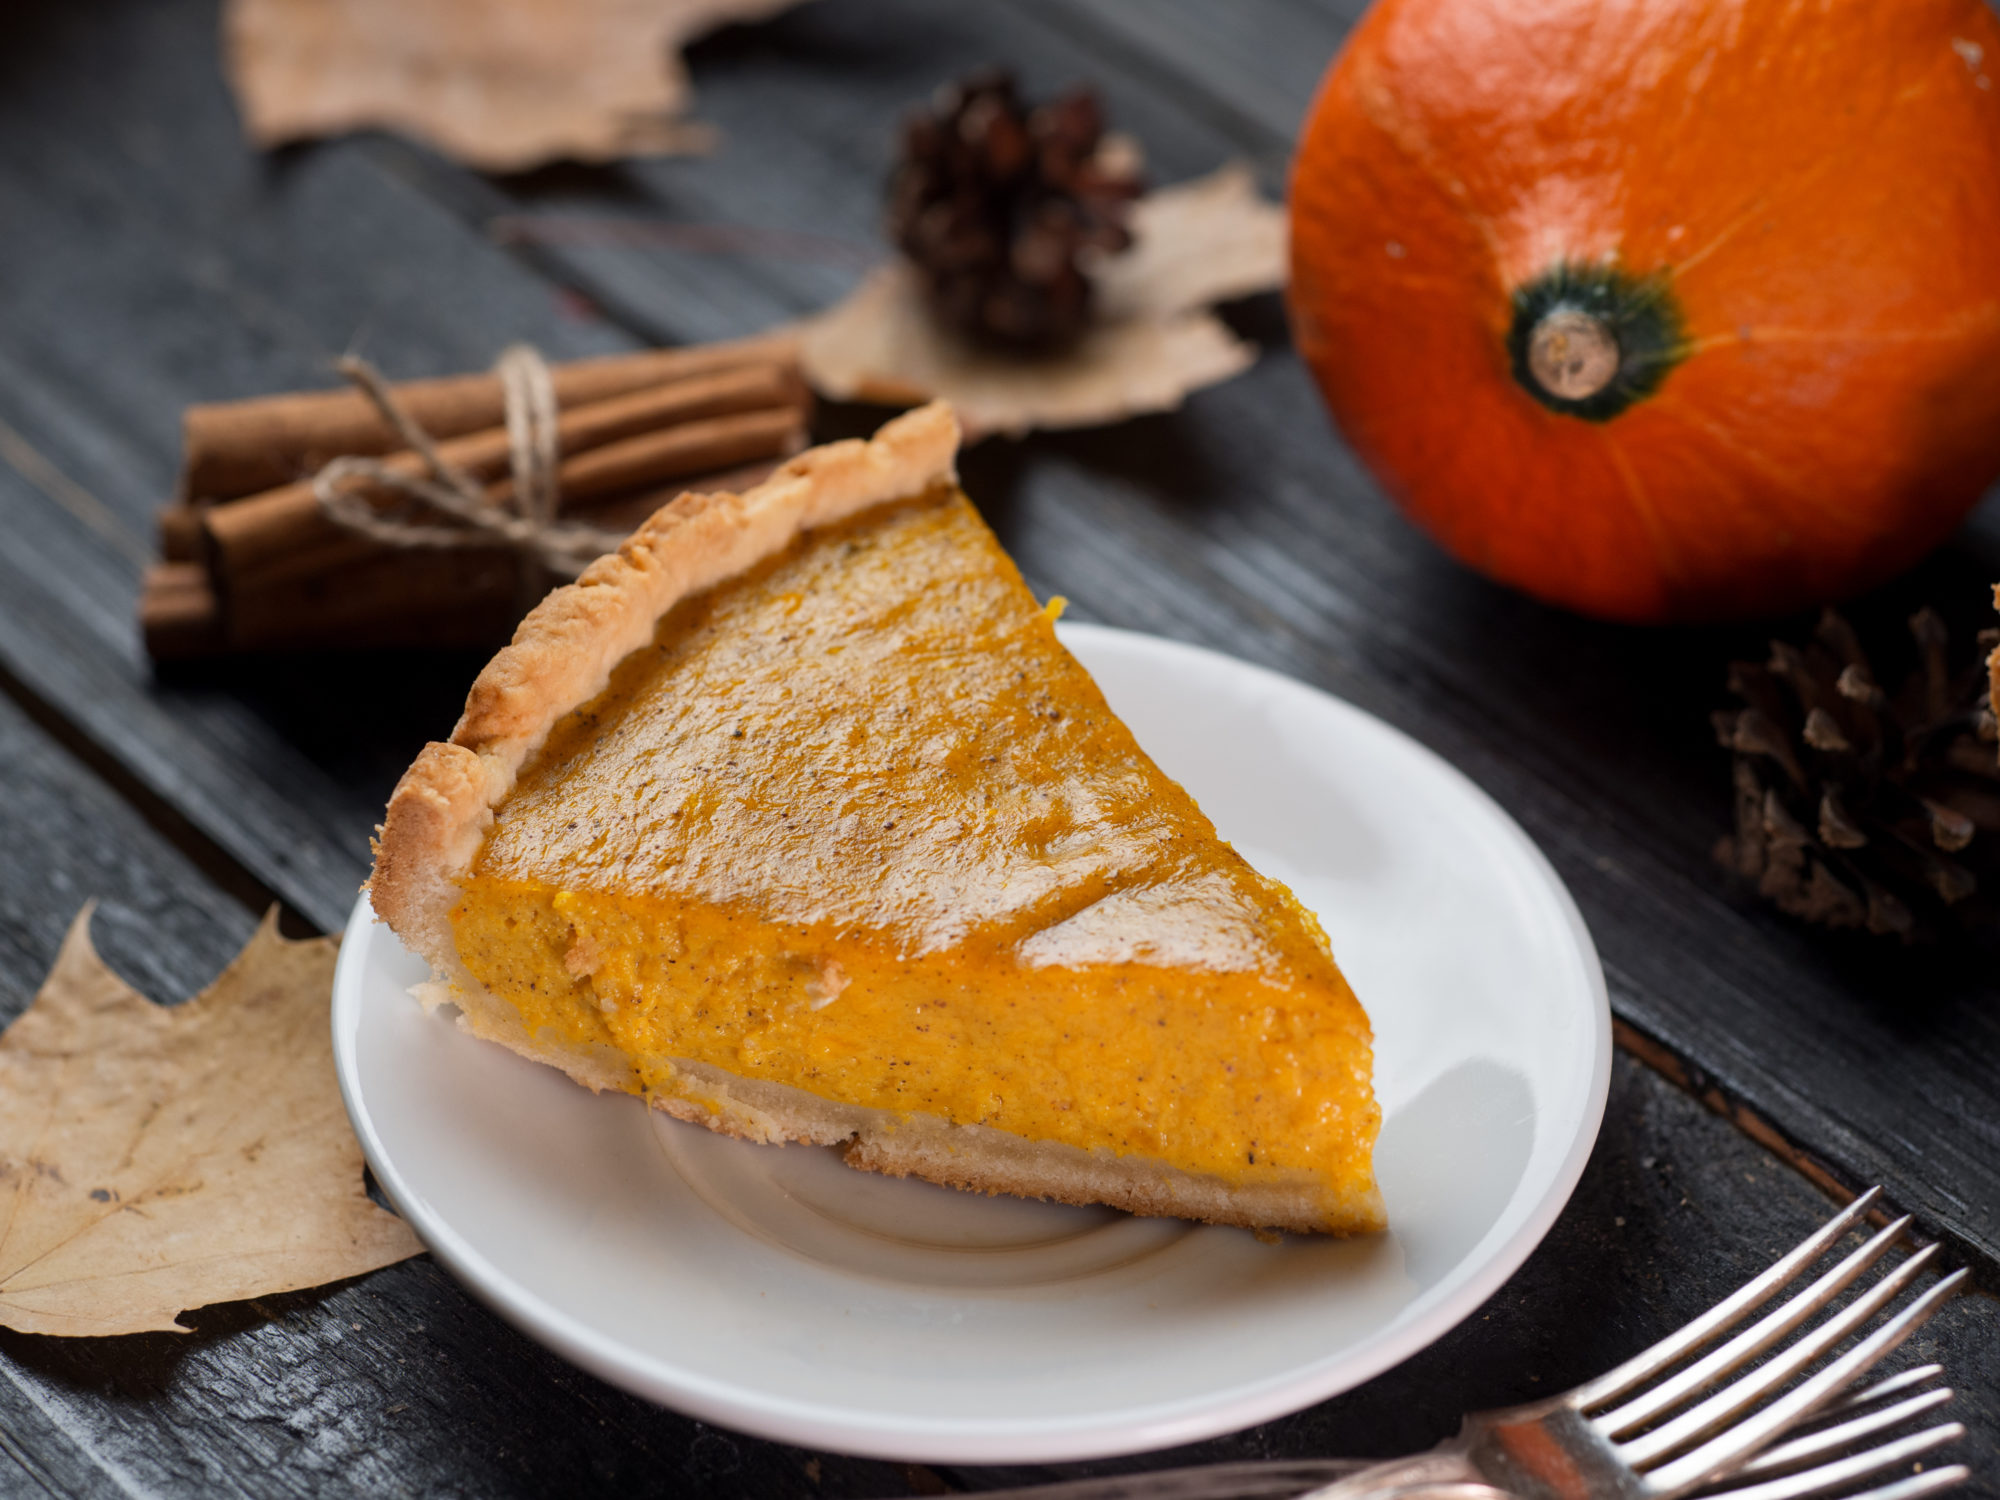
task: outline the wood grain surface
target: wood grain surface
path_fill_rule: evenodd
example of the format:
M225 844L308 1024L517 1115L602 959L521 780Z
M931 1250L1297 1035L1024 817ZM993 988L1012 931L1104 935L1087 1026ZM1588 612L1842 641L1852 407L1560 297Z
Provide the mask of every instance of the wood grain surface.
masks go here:
M478 660L455 654L250 660L155 676L137 645L132 604L187 403L330 382L331 356L354 348L398 376L476 369L519 338L559 356L752 333L841 296L878 254L879 193L900 113L941 81L982 62L1012 62L1031 91L1092 79L1165 183L1241 158L1281 192L1290 136L1360 0L999 0L978 6L826 0L693 49L700 112L724 133L715 156L484 179L395 139L368 136L261 157L245 148L218 67L213 0L18 0L0 9L0 624L1 1018L25 1004L74 908L96 893L106 957L160 999L190 992L232 952L267 898L323 930L344 922L388 788L420 743L447 730ZM1355 1393L1188 1457L1386 1453L1442 1437L1459 1411L1561 1388L1674 1324L1826 1209L1798 1166L1847 1186L1874 1180L2000 1288L2000 1007L1992 952L1903 950L1809 932L1732 892L1709 857L1729 818L1729 770L1707 727L1729 661L1810 624L1643 632L1570 619L1493 588L1452 565L1396 515L1330 430L1269 298L1229 310L1267 357L1174 416L975 449L966 484L1039 591L1066 594L1076 615L1213 646L1323 686L1400 726L1460 765L1525 824L1570 883L1600 945L1626 1035L1668 1075L1621 1061L1604 1138L1579 1194L1547 1243L1492 1304L1424 1355ZM1011 1477L859 1463L743 1439L637 1403L568 1368L495 1321L424 1259L327 1291L203 1311L194 1336L70 1343L0 1334L0 1493L226 1494L908 1493ZM2000 570L2000 517L1990 502L1939 555L1853 612L1882 632L1926 601L1972 632ZM1956 1374L1990 1468L2000 1390L1994 1303L1967 1297L1928 1334ZM879 413L832 410L827 432L863 431Z

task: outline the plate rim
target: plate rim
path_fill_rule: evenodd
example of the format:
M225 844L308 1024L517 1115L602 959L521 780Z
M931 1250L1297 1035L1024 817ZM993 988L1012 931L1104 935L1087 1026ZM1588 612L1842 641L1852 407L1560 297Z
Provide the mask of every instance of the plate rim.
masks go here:
M1462 1284L1415 1318L1381 1331L1357 1352L1287 1369L1223 1392L1056 1423L1027 1418L941 1419L810 1404L711 1379L585 1326L496 1267L427 1204L398 1169L360 1090L357 1048L368 952L386 933L364 888L348 918L336 965L329 1016L340 1095L366 1160L385 1196L463 1288L526 1335L608 1383L684 1414L769 1440L868 1458L973 1464L1067 1462L1151 1451L1195 1442L1287 1415L1363 1384L1428 1347L1495 1294L1543 1240L1573 1194L1601 1130L1609 1089L1613 1038L1607 979L1589 929L1559 872L1515 818L1463 770L1401 728L1323 688L1222 651L1145 632L1078 621L1061 626L1063 637L1097 638L1106 647L1194 655L1285 691L1311 694L1390 739L1483 807L1553 900L1580 961L1591 998L1591 1073L1575 1133L1539 1197L1511 1236L1481 1256Z

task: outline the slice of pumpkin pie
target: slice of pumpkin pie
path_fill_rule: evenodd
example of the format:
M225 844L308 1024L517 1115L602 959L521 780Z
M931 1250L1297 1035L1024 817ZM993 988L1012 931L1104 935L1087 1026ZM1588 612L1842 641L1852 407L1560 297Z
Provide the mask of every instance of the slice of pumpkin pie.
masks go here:
M392 795L370 886L376 910L435 971L423 998L454 1002L469 1030L564 1070L589 1088L633 1091L674 1116L756 1141L839 1144L853 1166L968 1188L1251 1226L1344 1233L1379 1229L1370 1028L1312 915L1223 842L1186 792L1154 766L1078 664L953 479L956 420L937 404L893 420L874 438L811 450L744 495L685 495L536 608L476 681L450 742L428 745Z

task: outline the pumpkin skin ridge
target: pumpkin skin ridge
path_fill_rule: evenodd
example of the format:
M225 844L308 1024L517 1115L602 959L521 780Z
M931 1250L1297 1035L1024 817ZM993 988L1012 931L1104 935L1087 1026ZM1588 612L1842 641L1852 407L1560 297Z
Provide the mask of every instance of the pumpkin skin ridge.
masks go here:
M1654 562L1657 578L1657 592L1661 598L1671 597L1685 576L1677 545L1663 526L1643 483L1618 441L1615 432L1606 427L1600 429L1605 447L1624 483L1628 503L1654 541Z
M1624 620L1736 617L1827 601L1884 578L1948 535L2000 468L2000 260L1980 247L2000 245L2000 98L1973 80L2000 73L2000 21L1974 0L1916 0L1891 8L1756 5L1749 0L1522 0L1464 0L1379 0L1320 89L1293 163L1293 307L1297 341L1348 440L1391 498L1458 559L1552 602ZM1597 425L1549 411L1471 346L1503 339L1514 265L1530 264L1544 163L1567 176L1551 200L1566 259L1658 268L1685 302L1683 360L1649 395ZM1708 93L1689 84L1699 58L1672 57L1648 74L1644 51L1656 34L1715 43ZM1539 90L1516 32L1531 32L1538 56L1586 60L1597 74ZM1688 121L1695 143L1629 133L1662 120ZM1494 163L1489 139L1515 146L1538 131L1529 159ZM1501 382L1549 423L1510 413L1492 385ZM1577 526L1550 525L1548 494L1566 496ZM1590 459L1568 426L1615 437ZM1574 236L1568 218L1588 199L1597 231ZM1956 38L1984 48L1984 73L1947 44ZM1661 178L1647 158L1652 139L1678 165ZM1427 45L1443 59L1427 78L1410 72ZM1508 90L1557 106L1541 123ZM1634 81L1637 100L1602 86L1607 74ZM1577 125L1628 133L1577 144ZM1610 505L1630 512L1624 524L1588 513Z
M1711 441L1762 474L1776 491L1809 506L1813 504L1813 496L1798 485L1779 463L1754 445L1744 442L1727 428L1714 422L1696 408L1668 397L1661 402L1661 415L1696 428ZM1767 506L1759 506L1759 514L1787 518L1783 529L1786 545L1795 544L1796 534L1785 511ZM1748 504L1757 505L1757 496L1745 497Z
M1780 185L1779 197L1775 198L1770 188L1762 188L1754 194L1741 211L1705 243L1676 264L1674 268L1676 276L1691 276L1717 253L1725 249L1738 233L1752 224L1759 215L1775 211L1781 206L1783 193L1797 195L1834 170L1842 160L1829 155L1803 175Z
M1735 435L1708 422L1701 413L1674 399L1672 393L1662 393L1657 404L1657 414L1662 420L1696 427L1710 442L1743 458L1768 477L1775 472L1781 484L1773 486L1810 507L1813 497L1798 488L1762 454L1736 441ZM1739 504L1763 523L1771 543L1758 560L1770 566L1788 559L1797 548L1797 530L1791 510L1769 504L1768 498L1752 490L1742 490ZM1705 462L1691 446L1685 446L1681 455L1683 463L1709 471L1717 488L1735 489L1730 475ZM1685 571L1675 581L1678 587L1669 591L1669 597L1699 593Z
M1992 327L2000 328L2000 299L1967 312L1949 326L1934 329L1914 330L1819 329L1749 326L1739 331L1719 332L1688 347L1689 355L1741 343L1868 343L1946 343L1970 339Z

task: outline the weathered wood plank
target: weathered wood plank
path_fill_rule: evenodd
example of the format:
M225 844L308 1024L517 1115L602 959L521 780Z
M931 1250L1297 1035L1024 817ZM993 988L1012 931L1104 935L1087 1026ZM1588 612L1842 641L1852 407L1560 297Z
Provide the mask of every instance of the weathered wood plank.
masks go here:
M1365 7L1363 0L1304 5L1295 0L1242 0L1225 7L1184 0L1012 0L1019 8L1096 56L1116 59L1117 65L1152 77L1154 90L1169 98L1203 97L1212 111L1233 111L1246 137L1263 138L1263 150L1287 151L1320 78L1347 31Z
M254 927L253 915L221 892L142 823L135 812L58 748L8 700L0 696L0 764L6 767L6 795L0 798L0 918L0 1029L11 1022L29 1003L73 918L87 902L98 901L91 931L101 954L138 989L157 1001L178 1001L205 983L234 955Z

